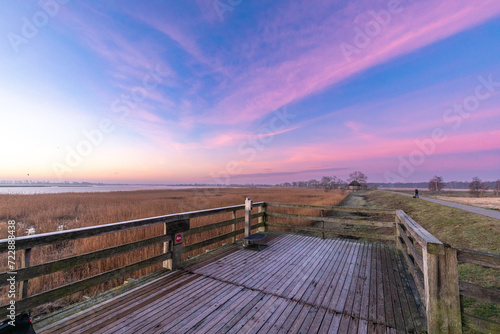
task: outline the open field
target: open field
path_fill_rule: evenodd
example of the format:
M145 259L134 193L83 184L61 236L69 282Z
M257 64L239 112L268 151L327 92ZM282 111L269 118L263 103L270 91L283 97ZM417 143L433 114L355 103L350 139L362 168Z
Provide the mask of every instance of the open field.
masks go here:
M483 208L496 210L500 210L500 197L482 197L478 198L472 197L461 197L439 196L440 195L431 197L442 200L454 202L462 204L474 206Z
M7 220L16 220L16 236L22 236L34 231L37 234L83 227L189 211L242 204L247 196L255 202L262 201L296 203L305 203L315 205L338 205L348 193L342 191L328 191L312 189L256 188L223 188L205 189L158 190L125 192L95 193L71 193L24 195L0 195L0 238L7 238ZM37 247L32 250L31 265L38 264L152 237L163 233L163 227L160 225L115 233L48 246ZM38 293L106 271L132 263L160 254L163 250L162 244L87 264L70 271L65 271L30 280L29 295ZM76 294L51 305L49 309L39 311L44 312L81 299L85 295L93 295L121 284L124 280L114 280L107 283ZM231 213L193 219L191 223L192 228L232 218ZM186 237L186 244L195 243L231 230L231 226L225 228L217 229L201 234ZM161 264L134 273L133 277L137 277L158 269ZM0 262L0 272L6 271L7 260ZM0 303L4 305L6 293L1 289ZM193 256L206 250L202 249L186 255ZM17 256L17 263L20 264L21 251ZM2 258L6 258L6 254L2 254ZM220 246L216 244L212 248Z
M377 191L368 193L367 200L375 206L403 210L418 223L443 242L447 243L456 248L462 248L500 254L500 220L450 207L388 192ZM485 269L476 265L460 264L459 269L460 279L481 285L489 288L500 289L500 271L493 269ZM478 316L500 321L500 306L478 302L470 298L466 298L465 306L470 312Z

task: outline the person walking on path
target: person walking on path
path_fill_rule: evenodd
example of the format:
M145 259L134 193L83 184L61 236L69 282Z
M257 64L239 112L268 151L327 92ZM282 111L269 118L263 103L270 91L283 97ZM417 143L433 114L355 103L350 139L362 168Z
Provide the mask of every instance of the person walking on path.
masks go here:
M413 197L415 198L419 198L418 191L418 189L415 189L415 193Z

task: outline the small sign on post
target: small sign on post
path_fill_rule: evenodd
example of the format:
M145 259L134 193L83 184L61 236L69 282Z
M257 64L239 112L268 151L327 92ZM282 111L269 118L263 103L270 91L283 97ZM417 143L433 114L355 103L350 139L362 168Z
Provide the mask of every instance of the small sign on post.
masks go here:
M177 233L175 236L174 242L176 243L174 244L181 244L183 241L183 234L181 233Z

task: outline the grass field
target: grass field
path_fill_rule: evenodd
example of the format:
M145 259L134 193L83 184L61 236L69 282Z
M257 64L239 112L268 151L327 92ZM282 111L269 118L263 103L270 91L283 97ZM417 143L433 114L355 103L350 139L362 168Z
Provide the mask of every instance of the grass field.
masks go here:
M500 254L500 220L434 203L392 193L378 191L369 193L366 197L371 204L379 207L403 210L418 223L443 242L447 243L456 248L462 248ZM489 288L500 289L500 275L499 270L487 269L478 266L466 264L460 264L459 269L460 279L482 285ZM479 302L467 297L464 302L466 311L485 318L500 321L500 306Z
M98 193L74 193L19 195L0 195L0 238L7 238L7 220L16 220L16 236L22 236L31 231L37 234L103 224L189 211L243 204L246 197L250 197L254 202L263 201L293 203L305 203L315 205L338 205L348 193L342 191L326 191L314 189L255 188L217 188L215 189L188 189ZM33 248L31 258L31 266L63 258L152 237L163 233L163 225L142 228L46 246ZM106 271L132 263L160 254L163 250L162 244L80 266L68 271L64 271L34 279L29 281L29 296L38 293ZM114 280L103 285L92 288L54 303L47 309L39 312L45 312L69 303L80 300L84 295L90 296L122 284L123 280ZM192 244L231 231L231 226L187 237L185 243ZM191 227L202 226L231 218L231 213L191 219ZM160 268L161 264L137 272L127 277L138 277ZM0 304L6 304L5 286L0 292ZM1 261L0 272L6 271L7 261ZM205 252L205 248L186 255L192 256ZM212 249L220 246L222 242L211 246ZM20 265L20 255L16 260ZM244 215L241 210L238 217ZM237 227L242 228L243 222ZM300 212L306 215L310 212Z
M489 209L500 210L500 197L495 195L492 190L487 191L483 193L481 197L472 197L469 192L470 191L463 189L465 190L444 190L439 192L424 190L419 190L419 196L427 197L469 205ZM397 189L393 191L414 195L414 190L397 190Z

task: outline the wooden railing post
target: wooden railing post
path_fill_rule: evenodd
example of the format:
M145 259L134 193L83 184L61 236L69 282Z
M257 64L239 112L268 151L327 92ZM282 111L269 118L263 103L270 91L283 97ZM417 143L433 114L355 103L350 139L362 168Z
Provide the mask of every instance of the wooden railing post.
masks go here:
M21 259L21 268L26 268L30 266L31 250L31 248L26 248L24 251L24 255ZM28 297L28 280L26 280L20 282L20 299L24 299Z
M259 228L259 231L262 232L267 232L268 228L267 227L267 207L266 203L264 203L260 206L259 207L259 211L257 211L263 215L259 217L258 222L259 224L263 222L264 226Z
M184 242L184 232L190 230L190 219L185 219L187 220L182 220L171 222L165 224L165 234L170 235L171 237L171 241L167 243L164 243L164 252L166 248L172 255L170 260L164 261L163 266L168 269L172 270L176 270L182 267L182 256L184 248L183 244Z
M395 232L396 248L400 250L400 251L404 251L404 250L402 246L397 240L400 240L401 236L400 235L399 229L398 227L400 223L400 219L397 213L395 215Z
M325 235L324 231L325 225L324 227L325 223L323 219L321 220L322 226L322 239L325 239ZM321 218L324 218L325 214L324 216L324 210L321 210Z
M235 210L233 211L232 212L232 219L236 219L236 210ZM233 223L232 226L232 232L235 232L236 230L236 223ZM236 243L236 235L232 237L232 243Z
M462 325L460 307L460 298L458 280L458 267L456 250L447 245L432 243L429 242L423 250L423 267L426 311L427 315L427 327L429 333L462 333Z
M250 236L251 234L251 217L252 203L251 199L247 197L245 201L245 221L244 236L245 238ZM248 245L248 241L245 240L244 245L246 246Z

